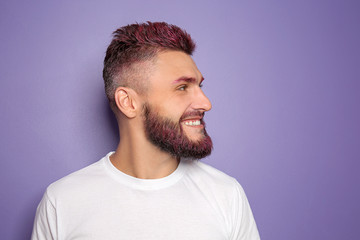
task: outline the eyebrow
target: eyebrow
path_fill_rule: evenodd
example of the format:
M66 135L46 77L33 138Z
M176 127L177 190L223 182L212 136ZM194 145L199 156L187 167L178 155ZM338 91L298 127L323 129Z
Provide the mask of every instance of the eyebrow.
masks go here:
M195 78L191 77L187 77L183 76L185 77L181 77L173 81L173 85L174 84L181 82L195 83L198 81ZM200 81L200 84L204 79L204 77L202 77Z

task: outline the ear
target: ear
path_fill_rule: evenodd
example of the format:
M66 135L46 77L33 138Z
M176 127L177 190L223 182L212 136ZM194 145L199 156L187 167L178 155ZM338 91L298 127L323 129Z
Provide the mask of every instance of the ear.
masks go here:
M123 114L129 118L132 118L136 117L138 111L138 107L140 106L139 102L139 98L137 94L133 89L125 87L118 87L115 91L115 102L118 108Z

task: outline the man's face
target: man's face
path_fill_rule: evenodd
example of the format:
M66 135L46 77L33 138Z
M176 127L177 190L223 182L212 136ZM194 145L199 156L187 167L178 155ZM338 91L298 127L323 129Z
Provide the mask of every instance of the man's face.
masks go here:
M211 109L211 103L201 89L201 85L203 78L191 57L183 52L173 51L166 51L158 54L155 64L155 69L149 80L150 86L144 106L144 122L146 134L149 140L155 145L177 157L187 157L199 159L211 154L212 144L211 138L207 135L203 118L205 112Z

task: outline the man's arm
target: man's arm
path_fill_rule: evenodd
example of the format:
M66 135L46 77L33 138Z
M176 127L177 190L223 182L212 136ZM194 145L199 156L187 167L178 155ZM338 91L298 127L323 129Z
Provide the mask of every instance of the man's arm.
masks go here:
M46 192L43 197L37 209L34 224L31 240L54 240L58 239L57 234L57 225L56 210L54 206L51 202L48 196L47 192Z
M232 217L232 229L231 240L259 240L260 238L258 231L251 209L247 198L243 189L236 180L236 186L234 195Z

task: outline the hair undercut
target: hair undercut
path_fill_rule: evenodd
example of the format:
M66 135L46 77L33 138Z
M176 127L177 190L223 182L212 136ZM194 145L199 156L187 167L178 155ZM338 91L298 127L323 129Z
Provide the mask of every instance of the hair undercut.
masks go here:
M191 55L195 49L195 44L188 33L182 29L174 25L168 24L164 22L146 22L148 23L133 24L122 27L116 30L113 34L113 38L107 49L104 61L103 77L105 85L105 91L111 107L114 112L116 106L114 97L116 88L121 86L125 87L129 87L140 93L144 93L147 85L145 79L149 73L151 65L151 61L154 60L157 54L162 51L170 50L181 51Z

